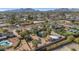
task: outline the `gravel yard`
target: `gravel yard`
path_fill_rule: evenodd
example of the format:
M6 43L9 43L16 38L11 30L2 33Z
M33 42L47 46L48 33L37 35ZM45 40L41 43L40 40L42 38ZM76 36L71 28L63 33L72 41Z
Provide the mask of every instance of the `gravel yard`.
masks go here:
M69 43L71 44L68 44L59 48L58 48L53 51L73 51L70 49L74 49L78 51L79 51L79 44L73 43Z

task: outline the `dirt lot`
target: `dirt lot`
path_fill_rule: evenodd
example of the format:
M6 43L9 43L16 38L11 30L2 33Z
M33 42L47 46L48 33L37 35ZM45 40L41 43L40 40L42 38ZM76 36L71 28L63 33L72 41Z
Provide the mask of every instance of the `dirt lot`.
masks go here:
M75 50L79 51L79 44L73 43L69 43L71 44L68 44L59 48L58 48L53 51L71 51L71 49L75 49Z

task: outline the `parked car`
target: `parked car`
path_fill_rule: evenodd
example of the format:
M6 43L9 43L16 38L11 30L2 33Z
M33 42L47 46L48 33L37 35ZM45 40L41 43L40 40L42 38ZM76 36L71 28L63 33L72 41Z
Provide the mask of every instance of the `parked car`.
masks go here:
M1 33L0 34L0 41L8 38L6 37L8 36L6 36Z
M6 33L2 35L6 36L8 38L16 37L17 36L12 33Z

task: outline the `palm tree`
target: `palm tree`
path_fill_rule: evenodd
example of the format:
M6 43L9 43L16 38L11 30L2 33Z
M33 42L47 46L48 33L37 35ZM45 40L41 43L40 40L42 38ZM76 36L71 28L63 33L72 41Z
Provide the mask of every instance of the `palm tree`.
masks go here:
M28 42L33 39L30 37L30 32L28 31L24 31L20 33L20 34L23 40L24 39L25 40L29 47L31 50L31 48Z
M21 45L22 38L19 38L19 42L18 43L14 48L15 49Z
M31 32L27 30L27 31L18 30L16 31L21 37L18 39L20 40L16 47L14 47L15 49L21 45L22 41L22 40L26 40L25 41L29 47L31 50L31 48L28 42L33 39L31 37L31 35L30 37Z

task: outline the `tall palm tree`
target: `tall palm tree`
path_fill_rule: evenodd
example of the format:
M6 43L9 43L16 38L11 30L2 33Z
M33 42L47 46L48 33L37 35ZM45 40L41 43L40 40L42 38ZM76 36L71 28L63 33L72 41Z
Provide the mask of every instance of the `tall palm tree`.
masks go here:
M16 32L21 36L19 39L20 40L16 47L13 49L15 49L21 45L22 41L22 40L26 40L25 41L29 47L31 51L31 48L28 42L31 40L30 33L29 31L23 31L19 30L19 31Z
M25 32L21 32L20 34L23 40L24 39L25 40L29 47L31 50L31 48L28 42L30 41L31 37L30 36L30 32L28 31L23 31Z

